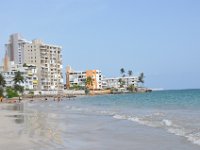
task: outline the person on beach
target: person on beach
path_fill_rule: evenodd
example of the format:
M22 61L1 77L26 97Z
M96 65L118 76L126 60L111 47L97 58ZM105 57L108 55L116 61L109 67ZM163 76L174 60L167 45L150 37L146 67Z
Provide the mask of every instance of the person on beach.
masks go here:
M0 97L0 102L3 102L3 97Z
M20 96L19 98L19 102L21 102L22 98Z
M61 100L59 96L58 98L58 102Z

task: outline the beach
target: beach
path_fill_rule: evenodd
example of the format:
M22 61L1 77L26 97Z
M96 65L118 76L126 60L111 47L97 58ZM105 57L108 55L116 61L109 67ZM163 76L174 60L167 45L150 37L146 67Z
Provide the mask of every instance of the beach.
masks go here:
M47 101L25 101L21 103L11 104L1 104L0 107L1 114L0 115L1 122L0 127L0 149L13 150L58 150L64 150L68 149L73 150L86 150L90 149L101 150L123 150L147 150L152 149L167 150L171 149L178 150L197 150L200 148L199 141L199 102L199 90L193 91L178 91L156 92L140 94L129 94L79 97L73 100L65 100L58 102L50 99Z

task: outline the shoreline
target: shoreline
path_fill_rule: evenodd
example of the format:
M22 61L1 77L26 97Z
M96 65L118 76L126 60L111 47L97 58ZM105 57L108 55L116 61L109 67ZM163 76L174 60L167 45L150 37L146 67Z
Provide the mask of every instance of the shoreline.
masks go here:
M144 93L153 92L150 89L146 88L140 90L131 92L129 91L120 91L102 90L91 90L89 94L83 94L83 91L69 90L68 93L66 93L58 95L26 95L20 96L21 99L22 97L22 100L19 100L19 97L15 97L11 98L3 98L2 104L3 103L16 103L25 100L33 101L38 100L44 101L49 99L53 99L55 101L61 101L63 99L72 99L81 97L90 96L106 95L125 94L135 94Z
M94 113L83 112L79 109L67 109L58 103L54 103L57 105L53 105L50 103L44 103L41 101L32 104L28 101L24 101L22 110L12 110L15 108L10 105L0 105L0 109L4 108L0 116L0 117L3 122L0 126L0 131L1 135L0 140L0 149L13 150L11 149L21 150L34 149L32 150L43 149L55 150L58 149L82 150L91 149L99 150L106 149L111 149L119 150L124 149L128 150L137 149L141 150L158 149L159 146L163 150L173 149L180 150L198 150L199 146L191 143L184 138L167 132L160 128L155 128L139 124L133 121L124 119L116 119L109 115L102 115ZM14 103L12 106L19 106ZM28 106L26 102L29 102Z

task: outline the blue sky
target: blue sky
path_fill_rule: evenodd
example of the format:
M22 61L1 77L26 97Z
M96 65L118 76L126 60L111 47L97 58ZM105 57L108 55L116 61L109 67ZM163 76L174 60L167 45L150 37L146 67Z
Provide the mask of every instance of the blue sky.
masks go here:
M145 85L149 87L171 89L194 88L200 88L200 1L198 0L168 0L166 1L154 0L64 0L0 0L0 58L4 53L4 45L8 40L9 34L18 32L22 34L26 39L31 40L37 38L43 39L47 43L61 45L63 48L63 64L65 68L68 63L74 68L78 70L95 69L100 69L105 76L110 77L120 75L119 68L124 67L126 71L131 70L136 74L144 71L145 77Z

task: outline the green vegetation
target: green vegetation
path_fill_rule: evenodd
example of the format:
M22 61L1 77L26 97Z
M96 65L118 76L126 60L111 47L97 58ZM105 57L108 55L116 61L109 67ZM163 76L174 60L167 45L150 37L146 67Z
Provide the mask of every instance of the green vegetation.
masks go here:
M90 92L91 91L87 88L85 88L85 93L87 96Z
M122 76L122 78L120 78L118 82L120 83L120 88L126 87L124 86L125 84L125 80L127 84L126 83L127 87L126 90L128 90L130 92L137 92L138 90L138 88L133 85L133 84L129 82L129 78L123 78L124 77L126 76L125 71L125 69L123 68L120 69L120 73ZM144 79L145 77L143 71L138 77L138 84L139 82L141 87L142 87L144 83ZM128 70L127 74L129 77L133 76L133 72L132 70Z
M91 76L90 76L86 78L85 86L88 88L88 87L93 86L93 80Z
M120 72L123 78L124 76L125 78L125 70L126 69L122 68L121 67Z
M123 81L120 77L119 81L121 89L123 86L124 88L125 82L126 81Z
M14 82L14 88L16 92L17 90L19 96L19 92L21 95L24 91L24 87L19 84L24 82L24 78L21 73L21 71L20 73L19 71L15 73L15 76L13 80ZM20 100L20 97L19 98Z
M4 91L4 88L6 84L6 82L2 74L0 74L0 97L1 97L5 96L3 95Z
M132 76L133 75L133 71L131 70L129 70L128 73L129 76Z
M118 89L114 88L112 88L110 89L112 94L119 92L118 91Z
M19 71L15 73L15 76L13 80L15 84L25 83L24 82L24 77L22 75L20 71Z
M86 89L82 86L75 84L71 87L70 86L70 90L83 90Z
M1 87L5 87L6 83L6 82L2 74L0 74L0 85Z
M136 92L137 91L134 85L131 85L126 89L131 92Z
M29 90L29 94L32 96L34 96L34 91L33 90Z
M24 62L23 67L27 67L29 66L25 63Z
M141 73L140 74L138 78L138 82L143 84L144 82L144 77L145 77L143 72Z
M24 87L17 84L15 84L14 87L15 90L22 94L24 91Z
M18 97L19 96L17 92L12 88L11 87L7 87L6 90L6 91L8 98Z
M93 86L93 80L91 76L90 76L86 78L85 85L85 93L86 95L90 93L90 87Z
M0 97L4 97L4 89L2 88L0 88Z

